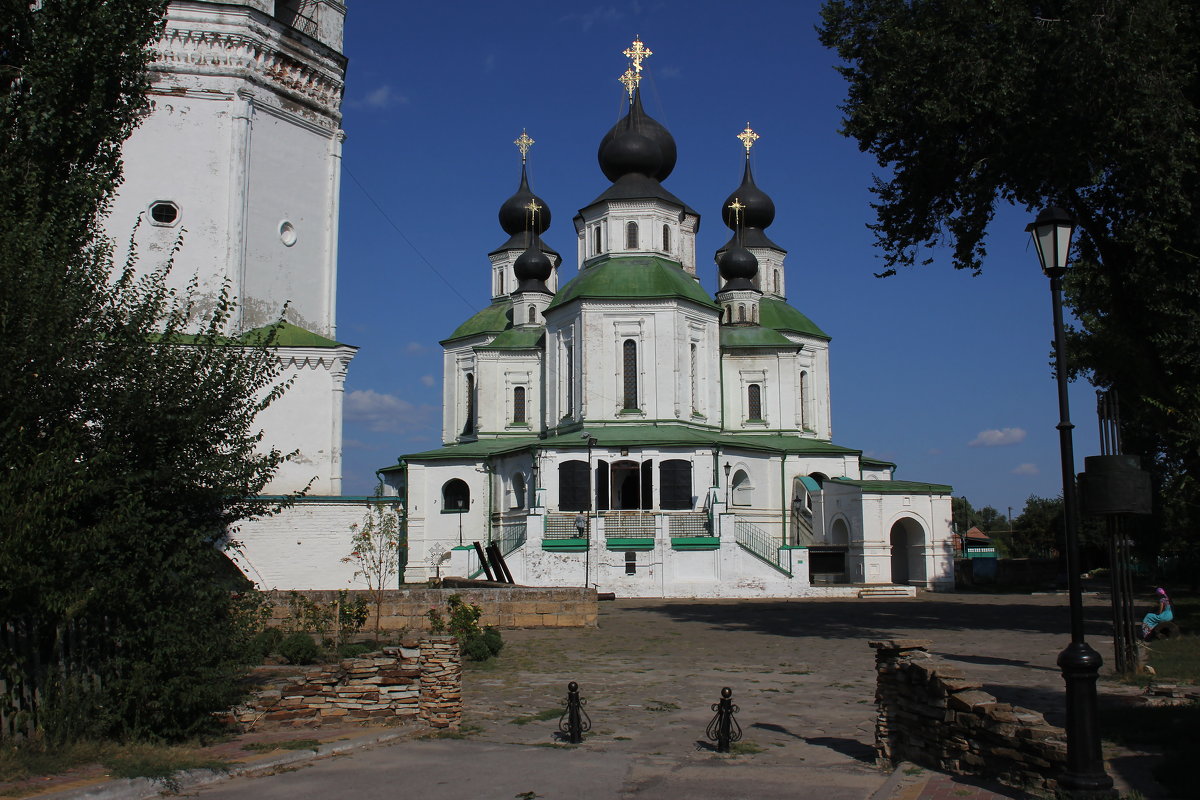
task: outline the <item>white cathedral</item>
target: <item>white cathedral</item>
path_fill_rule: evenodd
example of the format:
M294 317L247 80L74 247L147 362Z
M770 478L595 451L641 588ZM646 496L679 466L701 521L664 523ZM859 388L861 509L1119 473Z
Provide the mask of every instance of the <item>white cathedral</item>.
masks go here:
M950 486L892 480L894 466L832 442L827 334L786 302L785 251L766 236L774 204L754 183L748 156L756 135L746 126L746 174L722 208L732 238L716 255L722 287L713 298L698 281L695 244L700 215L661 185L676 166L675 140L643 110L637 86L648 50L637 40L627 52L628 113L601 139L598 161L610 185L575 217L579 277L559 287L560 256L540 241L552 215L525 178L499 211L506 240L490 254L491 303L444 339L443 448L410 455L379 471L407 515L408 561L401 579L416 583L441 574L487 577L472 543L497 544L516 583L539 586L591 586L625 596L745 597L853 594L868 586L952 587ZM180 288L196 278L202 300L228 286L240 303L236 332L268 326L287 303L287 320L276 349L294 386L260 418L268 443L295 454L267 490L281 495L309 486L308 496L279 516L244 523L229 555L261 589L331 589L356 586L346 556L350 524L362 518L366 498L341 495L342 399L345 375L357 348L336 341L337 246L345 57L341 51L345 4L336 0L172 0L152 67L151 114L125 145L125 179L106 222L114 241L128 241L132 229L145 268L158 267L186 228L173 276ZM518 138L523 165L531 139Z
M379 472L405 503L410 558L405 579L418 582L439 574L489 576L473 542L497 543L516 583L541 586L591 586L623 596L744 597L850 594L869 586L952 588L951 486L893 480L894 465L832 442L828 335L786 300L786 251L765 234L775 215L774 202L755 184L748 155L758 136L748 126L740 135L747 156L742 182L726 199L721 216L732 237L715 255L721 285L714 298L698 282L695 243L700 215L662 185L677 165L672 134L645 113L638 88L644 61L651 53L638 39L625 51L628 112L599 142L598 165L610 185L574 216L579 276L559 287L560 256L539 239L551 223L550 207L530 190L524 164L532 139L521 134L522 173L518 191L500 207L499 222L508 238L490 254L491 303L444 338L443 448L409 455Z

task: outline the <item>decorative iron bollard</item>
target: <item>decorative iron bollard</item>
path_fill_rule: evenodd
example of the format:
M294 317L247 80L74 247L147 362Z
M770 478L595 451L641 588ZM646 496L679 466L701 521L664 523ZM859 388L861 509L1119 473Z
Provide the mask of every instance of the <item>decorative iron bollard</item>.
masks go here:
M742 733L740 726L734 716L740 709L731 701L732 691L728 686L721 690L721 700L717 703L712 704L711 709L717 713L707 726L706 735L708 739L717 743L717 752L729 752L731 743L741 741Z
M559 721L559 731L567 735L568 743L577 744L582 742L584 733L590 731L591 725L590 719L583 707L587 702L579 696L578 685L574 680L568 684L568 694L565 702L566 708Z

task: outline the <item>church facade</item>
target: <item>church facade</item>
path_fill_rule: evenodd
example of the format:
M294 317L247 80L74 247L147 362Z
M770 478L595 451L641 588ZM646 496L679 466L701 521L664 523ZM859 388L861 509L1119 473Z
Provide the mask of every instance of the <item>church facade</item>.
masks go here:
M648 50L638 40L626 51L628 112L601 140L597 158L608 187L574 216L578 277L559 286L560 255L540 240L552 221L549 207L532 192L523 166L532 141L524 132L517 141L523 164L518 191L500 206L499 222L507 239L490 254L491 303L443 339L443 447L405 456L379 473L405 504L410 555L404 579L417 582L442 574L488 576L472 543L496 543L517 583L550 586L590 585L625 596L732 597L852 594L869 585L935 589L953 586L950 486L893 479L894 466L832 441L829 335L787 301L786 251L766 235L775 217L774 203L755 183L749 156L757 136L748 126L739 136L747 154L743 179L723 204L722 219L732 235L716 255L720 289L712 296L699 284L696 245L700 215L662 185L677 165L675 140L642 106L639 83Z

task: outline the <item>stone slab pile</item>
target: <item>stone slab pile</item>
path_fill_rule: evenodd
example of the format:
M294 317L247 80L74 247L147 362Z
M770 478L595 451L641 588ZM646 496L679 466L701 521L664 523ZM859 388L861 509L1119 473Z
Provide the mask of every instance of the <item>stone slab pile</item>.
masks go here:
M986 775L1018 787L1054 791L1056 777L1066 768L1066 732L1047 723L1041 713L997 701L994 696L981 690L981 683L967 679L961 670L929 654L930 640L894 639L869 642L876 652L876 701L878 709L875 746L879 766L890 768L904 760L949 773Z
M433 727L454 727L460 722L462 710L461 687L461 658L456 638L448 636L433 636L330 664L289 669L281 674L279 668L261 668L252 677L256 685L249 702L228 712L233 722L244 730L263 725L313 726L326 722L384 722L414 717Z

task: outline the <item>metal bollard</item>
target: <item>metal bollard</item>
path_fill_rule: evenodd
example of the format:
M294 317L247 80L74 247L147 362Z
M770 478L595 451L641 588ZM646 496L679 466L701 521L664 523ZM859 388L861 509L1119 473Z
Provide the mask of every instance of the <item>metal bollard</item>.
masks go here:
M709 740L717 743L717 752L729 752L731 743L740 741L742 737L742 731L734 716L740 709L731 701L732 693L730 687L724 687L721 691L721 698L719 702L712 704L711 708L716 714L707 726L706 735Z
M587 702L579 696L578 685L574 680L568 684L568 694L565 703L566 707L559 721L559 731L566 734L568 742L574 744L582 743L584 733L590 731L591 725L590 718L582 708Z

